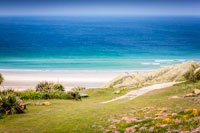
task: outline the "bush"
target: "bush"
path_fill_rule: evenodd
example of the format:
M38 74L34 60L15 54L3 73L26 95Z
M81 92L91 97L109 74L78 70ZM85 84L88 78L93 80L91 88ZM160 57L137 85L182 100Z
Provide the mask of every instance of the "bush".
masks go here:
M59 84L54 84L50 86L51 90L54 91L58 91L62 92L66 90L64 89L63 85Z
M73 99L73 98L70 94L63 92L52 92L54 91L50 92L37 92L33 90L27 90L25 91L19 92L15 92L15 93L19 98L28 100L29 99L34 99L32 100L37 99Z
M8 95L0 95L0 113L2 114L6 114L6 115L10 114L19 113L23 113L26 108L26 107L22 100L15 96L16 95L10 94L6 94Z
M198 70L195 74L195 76L196 80L200 80L200 70Z
M0 90L0 95L4 95L13 94L16 92L12 89L7 89L5 90Z
M49 92L53 91L58 92L56 91L63 92L65 90L63 86L64 85L58 84L56 84L50 83L46 81L42 82L40 82L36 87L36 91L39 92Z
M0 74L0 85L1 85L4 79L3 78L1 72Z
M79 92L78 91L74 92L75 91L69 91L68 94L71 95L69 96L73 98L71 99L80 100L81 100L81 97Z
M50 88L48 87L54 83L50 83L46 81L45 81L38 83L36 86L36 91L39 92L45 92L50 91L48 89Z

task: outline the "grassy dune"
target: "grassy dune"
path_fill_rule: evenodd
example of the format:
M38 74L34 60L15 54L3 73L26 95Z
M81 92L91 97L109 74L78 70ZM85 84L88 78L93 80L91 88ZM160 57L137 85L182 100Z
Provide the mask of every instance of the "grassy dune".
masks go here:
M192 92L192 88L193 88L191 83L180 83L182 84L175 85L171 87L153 91L139 97L131 101L127 101L125 100L113 102L106 104L100 104L100 102L105 101L124 94L132 89L125 90L120 94L114 94L115 89L94 89L86 90L83 92L89 94L89 98L82 99L82 101L66 100L47 100L52 104L48 106L28 105L28 110L23 114L16 114L7 116L3 116L0 120L0 132L77 132L102 132L100 129L103 127L107 128L111 124L108 120L111 118L120 119L123 115L130 114L131 112L140 110L142 108L146 107L161 108L165 107L170 111L176 113L184 110L185 109L191 108L191 109L195 108L199 110L200 106L199 102L200 98L197 97L185 98L182 97L186 94ZM194 86L200 89L200 82L196 82ZM175 95L182 98L174 99L168 98L171 96L176 96ZM36 103L36 100L32 101Z

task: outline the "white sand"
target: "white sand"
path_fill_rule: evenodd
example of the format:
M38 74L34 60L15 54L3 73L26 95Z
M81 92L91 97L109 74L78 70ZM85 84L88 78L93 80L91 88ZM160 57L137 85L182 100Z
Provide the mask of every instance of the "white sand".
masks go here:
M133 70L134 71L116 70L118 71L112 70L101 70L97 71L93 70L79 70L63 71L59 70L59 71L54 70L56 71L51 70L51 71L31 70L12 70L7 69L2 70L1 68L0 72L3 76L4 78L4 82L3 84L4 88L11 88L17 90L21 90L30 89L30 88L34 89L37 83L41 81L48 81L56 83L62 83L67 90L76 86L82 86L88 88L96 88L101 87L107 82L111 80L118 75L124 72L136 72Z
M115 101L122 99L126 99L127 98L129 100L131 100L137 97L153 90L161 89L164 88L169 87L175 84L179 83L181 82L169 82L167 83L157 84L141 88L141 89L131 91L124 95L119 97L117 97L113 99L108 101L102 102L103 104Z

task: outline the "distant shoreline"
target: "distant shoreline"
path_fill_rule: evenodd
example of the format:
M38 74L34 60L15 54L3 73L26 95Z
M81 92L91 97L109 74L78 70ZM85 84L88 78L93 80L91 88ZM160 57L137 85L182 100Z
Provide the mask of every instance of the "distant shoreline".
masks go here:
M37 83L43 81L47 81L52 82L59 83L63 84L66 89L70 89L77 86L82 86L88 88L99 88L103 86L103 85L122 73L129 72L127 73L141 72L148 71L146 70L44 70L16 69L0 69L0 71L5 79L3 84L2 84L6 89L10 88L21 91L21 90L30 89L34 89Z

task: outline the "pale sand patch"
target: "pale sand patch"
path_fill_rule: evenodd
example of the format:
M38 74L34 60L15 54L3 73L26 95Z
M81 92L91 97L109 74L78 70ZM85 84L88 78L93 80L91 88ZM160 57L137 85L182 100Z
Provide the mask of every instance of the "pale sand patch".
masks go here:
M120 70L122 71L102 70L97 71L93 70L82 70L62 71L61 70L55 71L51 71L23 70L11 70L7 69L9 70L0 70L4 78L4 81L2 85L5 89L11 88L20 91L28 89L34 89L37 84L42 81L47 81L57 83L61 83L65 88L67 90L77 86L80 86L88 88L99 88L103 86L106 83L121 73L126 71ZM135 72L134 70L130 72Z
M126 99L131 100L137 97L153 90L161 89L164 88L169 87L175 85L173 84L182 83L180 82L167 82L169 83L164 83L152 85L151 86L143 87L140 89L131 91L124 95L119 97L117 97L111 100L102 102L102 104L103 104L115 101L122 99L128 98Z

